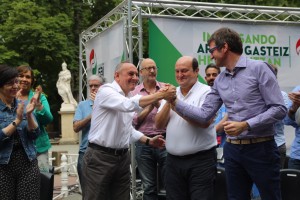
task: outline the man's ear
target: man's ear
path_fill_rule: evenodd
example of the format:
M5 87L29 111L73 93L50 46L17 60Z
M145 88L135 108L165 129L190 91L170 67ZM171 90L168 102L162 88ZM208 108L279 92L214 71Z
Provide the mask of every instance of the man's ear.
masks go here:
M114 78L117 79L119 78L119 72L115 72L114 74Z

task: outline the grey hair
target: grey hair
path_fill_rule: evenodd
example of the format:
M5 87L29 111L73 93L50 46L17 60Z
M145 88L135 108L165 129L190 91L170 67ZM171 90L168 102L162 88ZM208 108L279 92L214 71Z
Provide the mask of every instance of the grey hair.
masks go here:
M119 72L124 63L132 63L128 61L130 60L126 60L124 61L123 61L116 66L115 71L115 72Z
M99 74L100 75L92 75L88 78L88 82L92 80L98 80L99 81L101 85L106 83L106 78L103 76Z

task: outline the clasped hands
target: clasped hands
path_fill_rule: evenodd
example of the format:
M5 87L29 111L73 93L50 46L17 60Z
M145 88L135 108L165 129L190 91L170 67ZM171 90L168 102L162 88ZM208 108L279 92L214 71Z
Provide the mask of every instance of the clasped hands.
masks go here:
M157 92L161 92L163 96L163 100L164 99L170 103L173 103L176 99L176 87L170 84L164 84L166 85Z

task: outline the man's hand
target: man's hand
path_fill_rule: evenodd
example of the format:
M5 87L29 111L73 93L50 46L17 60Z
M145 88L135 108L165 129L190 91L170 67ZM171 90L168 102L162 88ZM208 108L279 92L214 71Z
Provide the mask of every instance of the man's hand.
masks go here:
M239 135L244 131L248 129L248 125L247 122L243 121L244 122L227 121L223 123L225 133L230 136L237 136Z
M167 101L173 101L176 97L176 87L172 85L168 84L164 87L162 88L157 92L162 92L163 94L163 98Z
M96 96L96 92L91 92L90 94L90 98L93 102L94 101Z
M153 146L151 147L159 148L161 149L165 147L165 140L164 140L162 135L158 135L152 138L150 138L149 145Z

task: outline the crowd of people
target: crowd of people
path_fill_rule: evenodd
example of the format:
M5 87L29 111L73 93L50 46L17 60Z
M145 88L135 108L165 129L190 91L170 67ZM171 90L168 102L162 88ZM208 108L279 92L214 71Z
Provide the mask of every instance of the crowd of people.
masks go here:
M116 66L113 83L106 83L105 78L95 74L88 78L89 99L79 103L74 116L73 127L75 132L82 131L77 167L84 200L130 200L130 144L135 145L136 160L144 191L143 200L158 200L157 177L161 178L167 200L213 200L217 166L225 167L227 183L228 199L246 200L251 198L251 191L255 189L262 199L281 200L280 171L285 164L286 150L284 135L284 125L294 126L296 136L291 148L288 168L300 169L300 128L295 119L295 115L300 105L300 85L288 94L280 90L277 79L277 67L261 61L250 59L242 55L243 51L242 40L237 32L229 28L220 28L213 33L208 41L210 56L215 63L207 66L205 70L205 78L207 85L198 81L199 67L197 60L190 56L182 56L175 62L174 71L178 87L157 80L158 67L153 59L146 58L141 61L138 69L133 63L125 61ZM39 199L40 187L39 171L49 171L48 158L48 151L51 145L45 128L53 119L46 96L42 92L40 87L34 89L34 74L29 66L10 67L6 65L0 65L0 187L4 189L0 194L0 199ZM217 147L223 148L225 163L217 163Z

